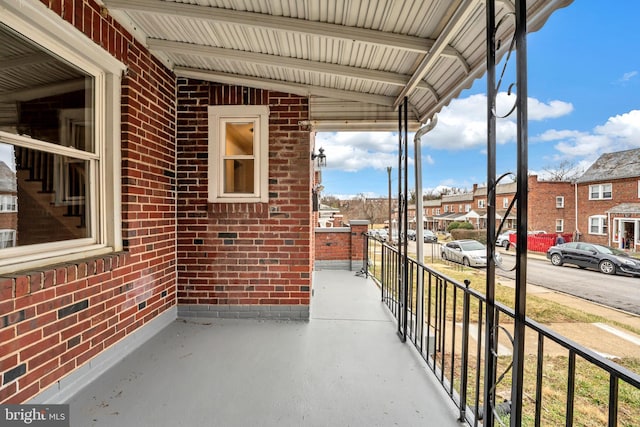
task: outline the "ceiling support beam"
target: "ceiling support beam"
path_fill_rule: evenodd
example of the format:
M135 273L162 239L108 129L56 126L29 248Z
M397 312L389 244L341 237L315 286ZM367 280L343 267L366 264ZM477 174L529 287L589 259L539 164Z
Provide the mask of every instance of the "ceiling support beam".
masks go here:
M199 56L201 57L259 64L275 67L299 70L316 73L370 81L404 87L409 80L410 76L395 73L307 60L302 59L281 57L274 55L240 51L230 49L173 41L154 39L149 38L147 42L149 48L153 53L158 52ZM420 82L416 88L430 91L435 97L435 89L426 82Z
M265 14L227 9L156 0L103 0L108 9L170 15L176 17L214 21L286 32L292 32L373 44L425 54L432 50L437 41L429 39L374 30L305 20ZM460 57L460 53L449 46L442 46L441 55Z
M431 69L447 46L450 40L456 35L458 30L465 22L468 16L478 7L483 4L472 0L464 0L459 6L452 17L447 23L445 27L429 51L424 57L408 83L396 98L394 104L394 108L398 108L405 97L410 95L427 73Z
M176 67L174 70L177 76L199 79L203 80L235 85L252 87L270 90L279 91L295 94L302 96L314 96L327 97L361 102L391 107L393 103L393 97L355 92L293 83L286 83L281 81L240 75L182 67Z

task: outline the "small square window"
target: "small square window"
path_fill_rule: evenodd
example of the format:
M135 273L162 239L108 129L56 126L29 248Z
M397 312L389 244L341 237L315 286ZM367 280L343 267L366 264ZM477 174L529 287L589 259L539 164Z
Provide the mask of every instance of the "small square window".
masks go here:
M555 231L559 233L563 232L564 230L564 220L562 219L557 219L555 222Z
M268 120L269 110L267 106L209 106L209 202L268 202Z
M556 208L564 208L564 196L556 196Z

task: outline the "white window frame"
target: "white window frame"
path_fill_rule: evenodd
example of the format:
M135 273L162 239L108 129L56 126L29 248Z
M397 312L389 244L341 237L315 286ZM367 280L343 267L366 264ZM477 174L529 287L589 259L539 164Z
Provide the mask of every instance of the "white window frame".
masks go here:
M564 202L564 196L556 196L556 208L563 208L565 207Z
M638 182L638 198L640 198L640 179Z
M121 140L121 76L127 67L40 2L5 2L2 6L1 21L6 25L42 47L94 77L94 137L95 151L85 156L96 164L90 178L90 198L88 208L91 215L87 224L90 237L79 239L22 246L4 249L0 258L0 274L39 267L122 250L121 179ZM0 142L39 149L39 141L0 130ZM59 146L55 150L64 156L70 148Z
M466 204L465 207L465 213L467 213L471 211L471 204Z
M509 206L509 199L508 197L504 197L503 200L503 209L507 209Z
M485 208L486 203L484 199L479 199L477 203L479 209L481 209Z
M604 215L595 215L588 218L588 233L594 235L607 235L607 224L606 226L607 217ZM592 230L592 227L595 225L596 231Z
M208 185L208 198L210 203L264 203L268 203L268 165L269 147L268 143L269 135L269 107L264 105L251 106L246 104L241 106L208 106L209 136ZM252 157L254 161L254 192L250 194L230 193L224 193L224 169L223 165L225 144L225 124L231 122L254 122L254 152Z
M12 229L0 229L0 249L14 247L16 243L16 231ZM11 244L9 245L5 245L4 242L11 242Z
M612 183L606 183L604 184L597 184L589 185L589 200L608 200L612 199ZM606 193L609 193L609 195L605 196Z
M0 213L17 212L17 196L11 195L0 195Z
M558 233L564 232L564 220L562 219L556 219L555 222L555 232L560 232Z

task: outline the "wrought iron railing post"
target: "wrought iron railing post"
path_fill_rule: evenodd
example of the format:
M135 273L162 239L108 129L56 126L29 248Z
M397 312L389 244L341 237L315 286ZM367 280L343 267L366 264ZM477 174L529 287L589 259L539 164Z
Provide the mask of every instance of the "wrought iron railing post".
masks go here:
M517 192L520 196L517 201L517 246L516 275L514 335L513 370L512 376L511 399L512 404L510 422L511 427L517 427L521 425L523 404L524 372L524 363L525 355L524 351L526 316L527 265L528 193L528 104L527 57L527 0L516 0L515 5L515 44L516 48L517 116Z
M462 333L461 368L460 393L460 413L459 422L466 422L466 409L468 378L468 365L469 361L468 352L469 332L470 311L470 296L469 292L470 281L465 278L464 283L466 288L463 297L463 310Z
M495 181L496 120L496 76L495 69L496 65L495 14L495 0L486 0L486 33L487 93L487 119L488 183ZM495 346L495 280L492 280L490 272L488 270L486 284L486 299L487 305L485 314L486 318L485 344L484 411L483 425L493 426L494 422L493 408L495 400L496 367ZM487 240L489 244L495 241L494 236L487 231ZM491 222L492 217L488 212L487 223ZM488 258L488 265L493 263L493 259ZM494 171L492 177L490 170Z

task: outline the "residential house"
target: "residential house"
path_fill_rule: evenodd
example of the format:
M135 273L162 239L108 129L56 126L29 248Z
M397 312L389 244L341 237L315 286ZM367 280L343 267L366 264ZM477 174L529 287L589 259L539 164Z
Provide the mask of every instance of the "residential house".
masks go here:
M593 164L575 183L575 194L577 205L575 216L577 220L577 230L581 235L581 239L586 241L631 249L635 250L640 240L640 149L632 149L601 155Z
M532 175L528 177L528 230L535 230L544 231L548 233L572 233L576 230L575 203L574 187L572 182L566 181L540 181L536 175Z

